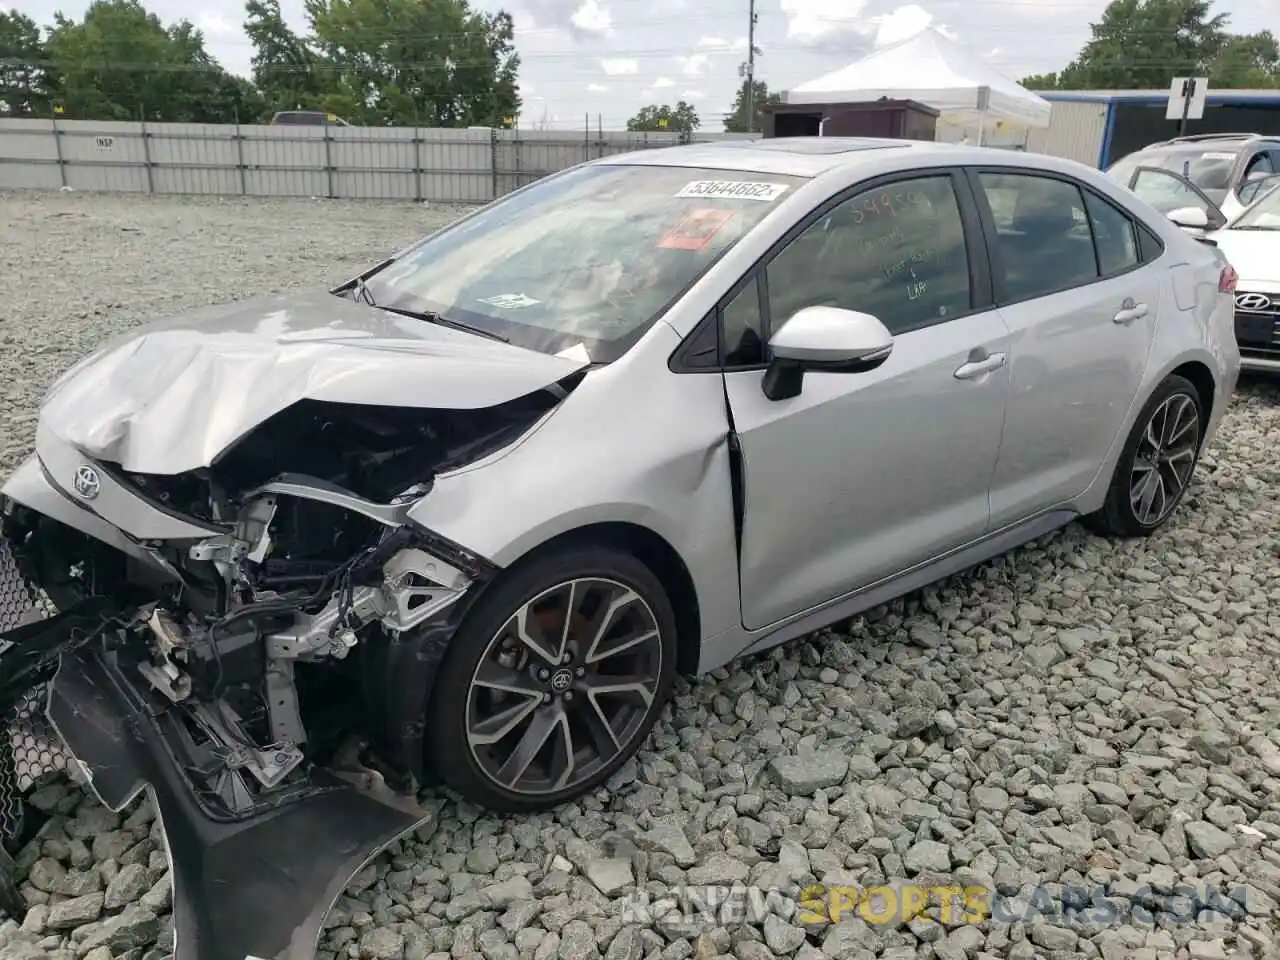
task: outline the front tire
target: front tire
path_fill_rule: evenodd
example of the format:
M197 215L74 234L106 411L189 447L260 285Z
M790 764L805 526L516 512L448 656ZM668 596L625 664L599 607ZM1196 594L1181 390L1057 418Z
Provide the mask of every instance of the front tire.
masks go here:
M1200 396L1194 385L1180 376L1172 375L1159 385L1142 409L1121 453L1102 509L1086 518L1088 525L1100 534L1123 537L1149 537L1167 522L1184 496L1194 474L1204 433L1204 412Z
M584 795L604 781L636 753L668 700L676 674L676 626L670 601L654 573L633 556L606 546L577 546L538 556L507 571L481 595L454 637L433 689L426 734L427 761L439 779L467 800L494 812L529 812L548 809Z

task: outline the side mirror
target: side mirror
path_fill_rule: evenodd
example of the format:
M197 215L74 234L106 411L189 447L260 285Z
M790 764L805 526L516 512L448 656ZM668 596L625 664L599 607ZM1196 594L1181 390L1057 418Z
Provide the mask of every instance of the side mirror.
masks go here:
M1203 230L1209 228L1210 220L1205 210L1198 207L1185 207L1170 211L1167 215L1168 219L1178 226L1187 229L1196 229Z
M815 306L801 309L791 316L772 337L769 344L772 358L762 382L763 393L771 400L787 399L799 395L805 371L857 373L876 369L889 357L893 346L893 334L875 317L865 313L829 306Z

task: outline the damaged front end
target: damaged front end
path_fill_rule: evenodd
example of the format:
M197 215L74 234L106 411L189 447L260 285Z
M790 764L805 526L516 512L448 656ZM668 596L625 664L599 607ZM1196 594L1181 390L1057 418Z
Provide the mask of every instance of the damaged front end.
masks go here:
M411 410L300 400L274 415L203 468L172 476L147 475L87 457L42 426L34 456L5 487L0 575L0 707L7 713L8 739L0 745L0 826L11 849L26 838L18 795L51 771L63 770L116 811L149 790L169 844L174 886L175 960L312 957L324 915L353 875L391 842L423 825L429 815L415 799L424 780L423 719L435 671L462 616L495 571L488 562L410 522L408 509L429 492L433 475L480 459L523 435L565 395L562 385L478 410ZM7 913L25 909L10 880L2 892Z

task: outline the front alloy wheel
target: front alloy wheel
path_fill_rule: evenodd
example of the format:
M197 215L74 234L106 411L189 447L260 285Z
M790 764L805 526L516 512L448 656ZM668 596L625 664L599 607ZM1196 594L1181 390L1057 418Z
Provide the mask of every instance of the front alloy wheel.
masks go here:
M556 585L521 606L494 636L472 678L467 704L467 739L475 762L498 787L525 795L549 794L572 789L604 768L635 739L655 699L663 660L661 633L653 610L635 590L614 580L584 577Z
M674 618L667 597L653 574L633 557L604 548L583 548L543 558L509 573L481 596L452 642L433 695L427 759L443 781L471 801L489 809L513 811L543 810L582 795L607 778L635 753L662 709L674 679L675 653Z

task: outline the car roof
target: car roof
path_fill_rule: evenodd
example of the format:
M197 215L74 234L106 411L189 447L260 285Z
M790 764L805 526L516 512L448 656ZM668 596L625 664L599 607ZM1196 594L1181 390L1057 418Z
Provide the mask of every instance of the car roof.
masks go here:
M1241 149L1263 147L1274 147L1280 143L1280 138L1263 135L1223 134L1218 136L1202 135L1156 142L1142 148L1134 153L1175 152L1198 152L1209 150Z
M947 145L928 142L874 138L812 137L787 137L772 139L721 141L633 151L596 160L594 164L611 165L670 166L721 169L811 178L834 168L858 163L870 153L883 157L883 151L903 151Z
M895 152L910 158L907 166L923 163L966 165L1008 164L1077 173L1080 164L1029 152L951 143L880 138L808 137L723 141L637 150L590 161L593 165L668 166L717 169L808 178L814 178L837 168L880 165Z

